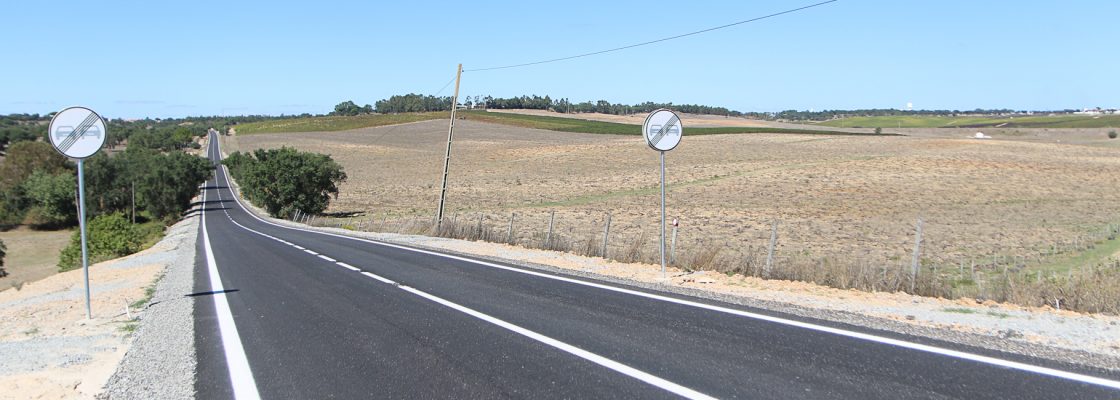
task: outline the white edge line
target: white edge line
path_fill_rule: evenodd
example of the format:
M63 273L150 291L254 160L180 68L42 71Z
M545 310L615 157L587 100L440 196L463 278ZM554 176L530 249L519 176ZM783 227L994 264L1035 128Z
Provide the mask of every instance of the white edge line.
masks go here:
M206 211L203 210L201 219L204 247L214 304L218 320L222 345L235 398L240 399L259 399L260 397L241 341L228 303L208 234L206 223ZM204 190L203 199L205 204L206 194Z
M337 260L327 256L320 254L319 253L318 257L329 262L336 262Z
M689 399L715 399L710 396L658 377L626 365L530 330L452 302L411 287L400 286L401 289L492 324L592 362L659 388Z
M1060 378L1107 387L1120 390L1120 381L991 357L885 337L750 312L611 286L511 267L472 259L368 239L281 225L262 219L246 208L235 193L234 201L251 217L263 223L285 229L312 233L357 241L419 253L437 256L504 270L617 292L683 305L791 326L930 353ZM229 180L228 169L221 165L227 180Z
M308 249L303 249L303 251L309 254L314 255L318 255L320 254L316 252Z

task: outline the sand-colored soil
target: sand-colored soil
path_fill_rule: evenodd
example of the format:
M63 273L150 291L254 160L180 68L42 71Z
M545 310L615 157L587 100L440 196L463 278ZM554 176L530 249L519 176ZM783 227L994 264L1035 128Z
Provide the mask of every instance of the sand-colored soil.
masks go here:
M125 306L144 297L146 287L152 283L170 260L154 257L174 245L165 241L135 255L90 266L90 277L93 319L86 320L85 291L82 269L55 274L40 280L0 291L0 352L0 399L57 399L93 398L100 392L129 347L130 339L125 328L130 322L126 314ZM132 317L143 311L134 309Z

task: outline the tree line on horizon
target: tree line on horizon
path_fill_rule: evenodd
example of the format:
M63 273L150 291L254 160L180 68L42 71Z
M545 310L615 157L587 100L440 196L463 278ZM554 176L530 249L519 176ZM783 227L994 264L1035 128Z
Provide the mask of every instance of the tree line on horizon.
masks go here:
M806 110L788 110L777 112L743 112L722 107L705 105L646 102L635 104L612 103L606 100L573 102L566 98L553 99L549 96L527 95L505 98L488 96L463 96L456 106L469 109L526 109L551 111L561 113L599 113L617 115L644 114L664 107L685 113L748 118L775 121L825 121L853 117L910 116L1006 115L1027 112L1008 109L939 110L865 109L812 111ZM394 95L387 99L379 100L373 105L359 106L351 101L340 103L330 115L352 115L379 113L383 114L444 111L451 109L451 96L440 97L410 93L403 95ZM1077 110L1066 109L1049 111L1032 111L1038 113L1069 114Z

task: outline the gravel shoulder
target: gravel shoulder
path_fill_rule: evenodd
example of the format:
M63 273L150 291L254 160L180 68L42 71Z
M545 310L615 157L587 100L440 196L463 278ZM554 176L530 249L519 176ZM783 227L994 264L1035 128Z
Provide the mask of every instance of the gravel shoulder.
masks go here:
M0 399L55 398L82 398L129 397L108 395L121 373L142 352L147 351L150 359L162 358L163 364L146 364L147 374L167 380L188 380L186 390L193 390L194 361L193 352L193 332L183 332L185 327L192 330L190 300L180 300L185 292L169 292L185 274L189 291L195 251L198 218L187 218L168 229L164 239L149 249L126 257L90 266L90 277L93 318L86 320L83 275L81 269L62 273L0 292L0 361ZM174 391L176 386L160 382L161 392L135 398L189 398L192 392ZM157 322L162 314L182 314L186 319L164 332L156 332ZM158 280L157 290L153 299L139 308L125 307L146 297L145 290ZM148 349L148 343L157 340L162 343L155 353ZM188 342L168 340L176 336L188 337ZM129 385L136 385L137 380L130 380Z

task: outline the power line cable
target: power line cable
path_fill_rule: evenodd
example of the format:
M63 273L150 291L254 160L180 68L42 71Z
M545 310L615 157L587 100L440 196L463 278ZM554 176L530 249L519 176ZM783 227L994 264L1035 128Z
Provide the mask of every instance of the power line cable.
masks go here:
M829 0L813 4L776 13L741 21L669 37L598 51L576 55L558 58L518 64L465 70L462 72L473 72L515 68L557 62L596 55L628 49L652 44L681 38L757 21L804 10L835 2L839 0Z
M452 78L432 96L434 97L438 97L438 95L444 91L453 81L454 83L455 78L453 75Z

